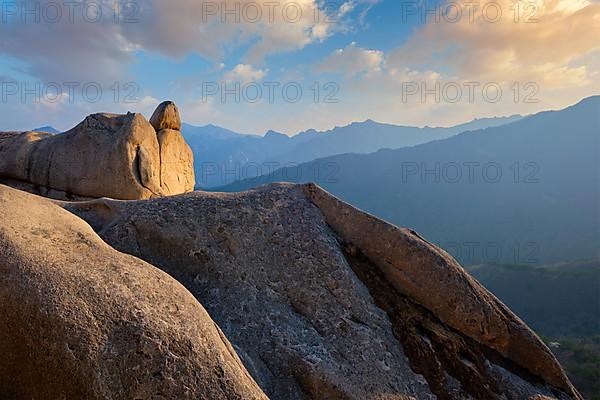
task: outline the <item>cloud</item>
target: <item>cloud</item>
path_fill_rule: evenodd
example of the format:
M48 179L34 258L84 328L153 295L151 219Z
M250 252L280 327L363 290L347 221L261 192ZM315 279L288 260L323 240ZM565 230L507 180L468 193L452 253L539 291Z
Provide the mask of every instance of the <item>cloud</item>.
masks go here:
M340 6L339 16L343 16L351 12L356 7L356 3L352 1L348 1L344 3Z
M112 1L83 0L73 7L73 2L51 2L58 10L46 10L46 5L38 0L26 0L15 3L15 8L0 16L6 20L0 23L0 54L26 62L26 72L32 76L45 81L114 81L123 77L126 65L135 59L136 52L142 51L159 54L176 59L194 52L219 64L225 55L236 49L246 50L243 56L246 63L257 65L264 62L265 57L275 53L300 49L311 43L325 40L336 28L337 22L328 21L319 0L281 0L277 2L266 0L224 0L220 1L188 0L167 1L161 0L119 0L120 8L116 8ZM24 10L39 10L31 16Z
M515 21L514 2L510 0L484 1L474 13L475 19L471 20L463 7L462 19L453 23L445 20L432 18L413 32L401 46L387 53L372 49L363 49L354 44L334 52L313 69L318 72L338 72L342 77L337 81L340 89L340 107L329 108L325 117L314 118L322 124L340 125L350 121L369 118L392 123L422 125L450 125L466 121L477 117L532 113L547 109L560 109L598 92L600 79L600 2L581 0L544 0L532 9L524 9L532 2L520 2L519 22ZM491 10L487 21L482 15L482 9L489 3L498 4L502 9L502 18L496 22L490 22ZM487 84L500 86L502 93L498 100L492 99L495 90L484 92ZM454 88L461 90L459 99L455 101ZM476 84L472 101L469 85ZM523 22L527 16L531 16L538 21ZM301 114L311 115L307 110Z
M325 72L340 73L350 77L358 74L362 72L372 73L380 70L384 59L384 55L383 51L364 49L356 46L354 41L345 48L336 50L324 60L315 67L318 72Z
M545 0L534 3L516 2L509 0L484 0L479 8L474 10L474 20L470 19L465 9L460 19L453 23L438 18L438 22L431 18L409 38L407 42L390 55L389 63L394 66L417 68L425 65L431 68L448 70L464 79L506 82L511 81L533 81L544 87L551 88L588 84L587 78L590 71L580 67L571 67L573 62L600 47L600 3L581 0ZM494 23L495 15L490 8L499 8L503 15ZM487 13L483 11L487 4L492 4Z
M223 81L227 83L233 83L238 82L241 84L246 84L252 82L260 81L268 72L261 69L255 69L252 65L246 64L238 64L230 71L226 72L223 76Z
M62 21L55 23L47 21L21 23L19 14L0 24L0 55L4 64L13 67L12 60L19 62L18 67L4 71L22 79L24 73L44 82L106 82L108 87L116 81L123 83L136 78L126 76L128 64L135 61L139 53L151 53L177 60L193 53L213 61L215 66L205 75L155 76L160 79L182 81L179 85L158 85L142 91L139 104L115 103L112 98L113 91L106 89L101 103L82 103L79 89L74 101L46 104L7 104L0 109L0 118L6 123L1 129L20 128L50 124L62 129L68 128L88 114L102 110L114 112L139 111L150 114L159 99L171 98L178 102L186 120L198 123L219 123L236 129L263 132L269 129L293 132L309 128L324 129L368 118L400 124L436 125L458 123L475 117L535 112L543 109L564 107L597 92L600 80L600 2L588 0L540 0L534 14L538 23L523 23L531 11L521 8L520 22L514 22L513 0L484 0L475 12L476 18L472 23L464 6L462 18L454 23L430 20L414 31L397 49L387 52L353 43L330 54L314 66L288 66L278 79L310 82L320 81L320 73L339 73L339 104L309 103L313 93L305 88L304 101L296 104L260 103L255 105L220 102L218 96L208 102L198 100L200 83L208 78L244 82L261 80L271 73L265 62L270 55L292 51L327 40L334 32L359 29L351 20L361 18L377 0L343 0L337 14L327 20L325 11L313 11L316 4L331 3L320 0L286 0L278 2L271 20L266 0L223 0L212 2L197 0L136 0L137 9L127 9L128 0L122 0L118 23L111 8L114 0L101 0L105 6L101 20L91 23L82 18L82 7L76 8L74 22L66 21L70 12L64 7ZM480 89L475 103L463 101L454 104L415 94L406 101L403 97L404 84L412 82L431 88L437 83L463 83L468 81L499 82L505 92L499 103L482 101ZM511 82L536 82L539 86L538 103L527 103L514 101ZM230 10L238 3L241 15L251 2L261 6L262 18L255 23L243 18L237 23L234 15L221 15L223 1ZM502 19L494 24L481 16L481 9L487 3L498 3L503 10ZM284 5L295 3L303 10L301 18L294 20L291 5L285 18L282 13ZM210 3L219 5L216 15L205 8ZM37 0L23 0L26 7L44 3ZM98 0L83 0L82 4L98 3ZM522 7L532 3L526 0L518 3ZM233 54L237 59L225 66ZM15 80L5 76L1 80Z
M146 116L149 120L153 113L161 102L160 100L152 96L147 95L140 98L135 105L136 112L141 113Z
M77 22L68 23L68 16L63 23L52 23L43 19L38 22L31 20L23 23L17 14L6 22L0 23L0 54L12 57L25 62L25 67L21 67L21 71L46 82L60 81L67 82L95 81L95 74L100 79L105 77L113 79L122 75L122 65L134 59L128 48L129 44L121 34L117 24ZM27 1L19 4L19 8L24 7L31 9L41 2ZM63 10L63 15L69 15L67 10Z

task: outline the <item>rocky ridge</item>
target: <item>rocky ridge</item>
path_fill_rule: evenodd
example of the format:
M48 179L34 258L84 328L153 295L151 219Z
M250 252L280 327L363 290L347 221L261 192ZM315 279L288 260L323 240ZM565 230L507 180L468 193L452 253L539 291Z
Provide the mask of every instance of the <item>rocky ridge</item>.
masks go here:
M147 122L140 114L95 114L67 133L54 136L34 132L0 134L0 180L54 198L99 198L85 201L52 201L0 185L0 303L5 311L0 316L0 397L20 399L102 398L169 399L349 399L353 400L446 399L581 399L561 367L542 341L510 310L463 270L450 256L409 229L398 228L346 204L315 185L274 184L244 193L190 193L167 197L162 195L189 192L191 155L179 132L181 124L176 105L165 101ZM79 168L64 167L75 161Z
M181 196L138 202L103 200L61 205L84 219L114 248L145 260L169 273L190 290L232 341L250 373L271 399L393 399L397 398L484 399L521 399L539 395L560 399L578 397L557 361L537 336L503 304L469 276L450 257L409 230L399 229L349 206L314 185L303 186L276 184L253 191L235 194L194 193Z

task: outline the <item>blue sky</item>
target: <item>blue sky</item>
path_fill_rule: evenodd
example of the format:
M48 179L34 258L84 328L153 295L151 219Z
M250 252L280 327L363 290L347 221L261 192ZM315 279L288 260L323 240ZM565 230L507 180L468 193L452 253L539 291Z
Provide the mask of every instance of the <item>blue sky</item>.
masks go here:
M203 0L140 0L134 1L84 0L76 7L66 8L62 2L0 0L0 77L2 101L0 116L2 130L20 130L50 124L66 130L92 112L140 112L148 115L159 102L168 98L178 103L185 121L200 125L212 123L242 132L260 134L272 128L290 135L309 128L325 129L367 119L406 125L451 125L478 117L523 114L566 106L597 92L600 85L600 2L587 0L538 0L534 1L483 0L474 8L469 3L440 1L430 2L387 0L344 0L333 2L314 0L281 0L276 2L243 0L211 2ZM239 11L223 16L226 7ZM263 15L251 21L257 8Z

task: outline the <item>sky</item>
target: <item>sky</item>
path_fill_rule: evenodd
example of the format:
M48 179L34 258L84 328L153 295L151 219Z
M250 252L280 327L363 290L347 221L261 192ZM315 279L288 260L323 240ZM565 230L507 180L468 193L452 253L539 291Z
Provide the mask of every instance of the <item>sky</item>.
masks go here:
M324 130L368 119L402 125L450 126L480 117L504 116L563 108L600 91L600 0L472 0L458 1L345 0L335 1L307 0L119 0L0 1L0 130L26 130L49 124L63 131L72 127L89 114L97 112L139 112L148 117L162 100L176 101L184 121L196 125L215 124L241 133L262 134L271 129L290 135L309 129Z

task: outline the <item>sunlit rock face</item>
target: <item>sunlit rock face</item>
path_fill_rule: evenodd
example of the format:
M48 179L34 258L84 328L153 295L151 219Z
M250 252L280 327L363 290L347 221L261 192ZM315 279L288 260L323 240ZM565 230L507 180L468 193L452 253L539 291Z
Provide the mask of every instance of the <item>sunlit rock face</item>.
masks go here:
M177 108L172 102L160 105L153 117L153 122L159 131L140 114L92 114L72 129L62 134L55 135L39 132L16 132L0 133L0 181L16 187L49 197L67 199L107 197L126 200L145 199L179 194L193 191L195 183L192 152L179 131L181 124Z

